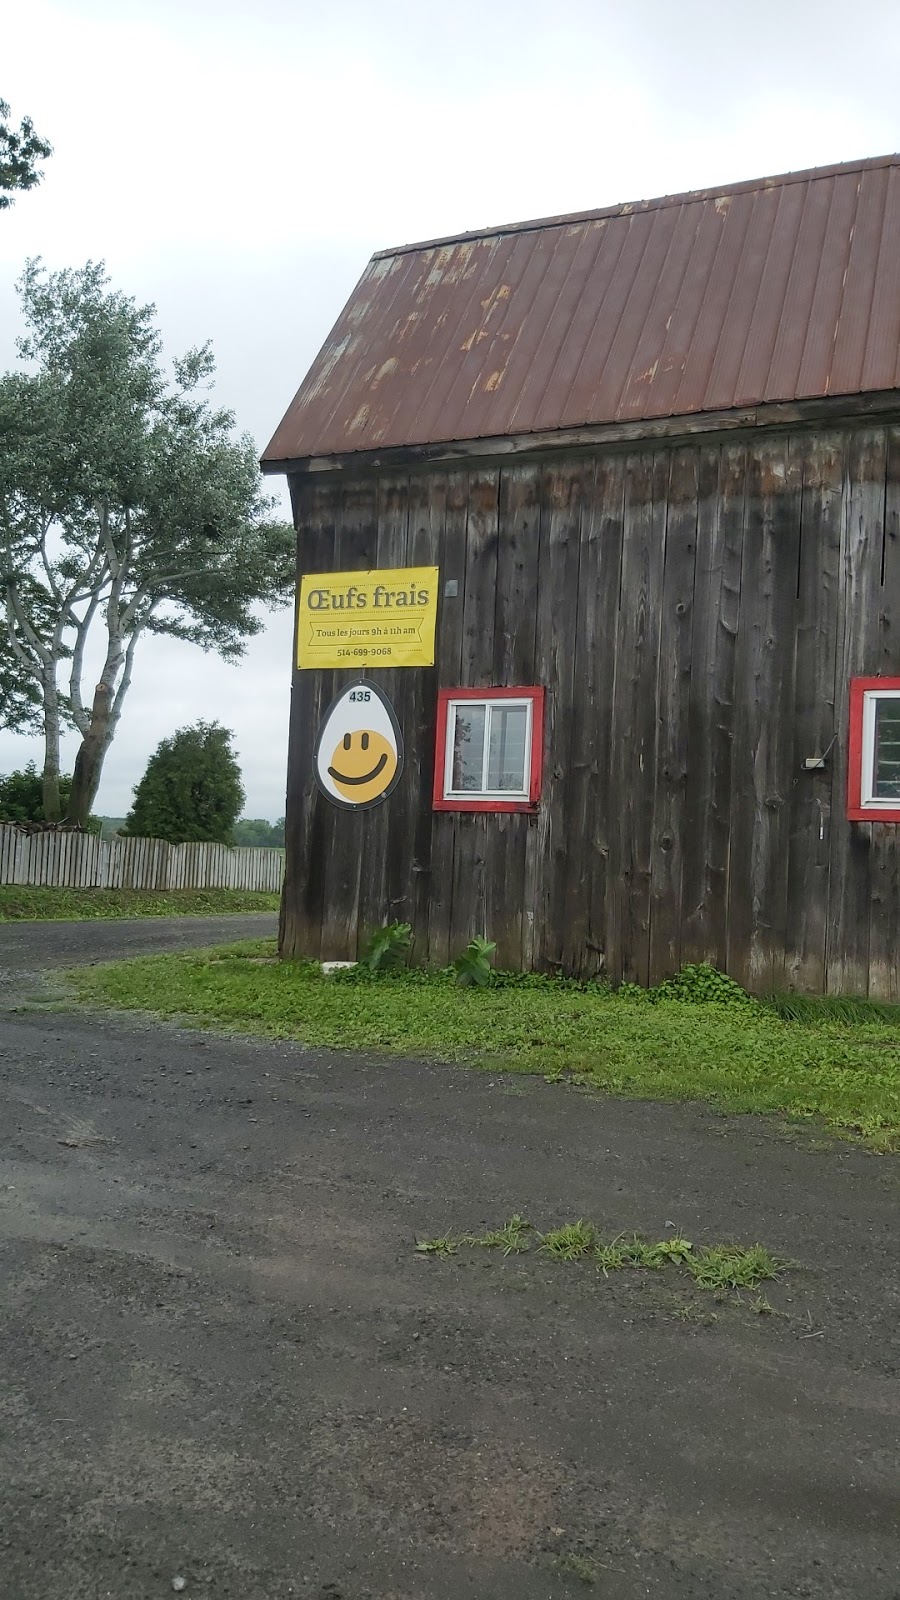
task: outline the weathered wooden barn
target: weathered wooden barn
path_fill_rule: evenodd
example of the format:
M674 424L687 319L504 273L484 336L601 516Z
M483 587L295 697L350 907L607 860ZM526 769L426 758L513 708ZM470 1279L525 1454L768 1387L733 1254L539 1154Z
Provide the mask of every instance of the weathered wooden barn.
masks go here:
M652 983L689 961L708 959L748 986L898 997L900 969L900 155L392 249L374 256L264 455L264 470L289 474L309 615L298 613L287 797L287 872L280 938L284 954L352 959L365 932L396 917L413 924L416 960L444 964L477 932L496 940L501 964ZM379 595L403 594L407 569L438 569L434 665L400 665L352 622L374 618ZM344 715L317 779L313 763L325 710L344 687L370 684L389 704L371 738ZM386 797L355 806L353 788L392 775ZM309 657L319 608L328 611L321 655ZM428 660L428 626L406 630Z

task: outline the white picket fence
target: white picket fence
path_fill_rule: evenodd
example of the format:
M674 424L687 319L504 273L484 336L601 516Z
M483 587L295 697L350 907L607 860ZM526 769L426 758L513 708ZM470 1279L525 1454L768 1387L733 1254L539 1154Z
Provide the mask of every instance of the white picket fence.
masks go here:
M0 884L58 887L125 888L158 890L220 888L280 892L284 870L284 851L276 848L230 847L212 843L170 844L162 840L117 837L107 842L93 835L70 832L27 833L10 824L0 824Z

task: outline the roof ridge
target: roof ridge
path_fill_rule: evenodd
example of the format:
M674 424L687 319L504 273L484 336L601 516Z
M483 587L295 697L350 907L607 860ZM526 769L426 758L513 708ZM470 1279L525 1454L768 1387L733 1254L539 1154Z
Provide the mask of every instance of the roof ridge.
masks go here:
M465 242L542 230L691 203L701 203L737 194L747 193L800 182L808 182L857 171L861 172L900 164L900 152L785 173L645 200L626 202L595 209L481 228L451 235L387 248L374 253L371 260L379 260Z

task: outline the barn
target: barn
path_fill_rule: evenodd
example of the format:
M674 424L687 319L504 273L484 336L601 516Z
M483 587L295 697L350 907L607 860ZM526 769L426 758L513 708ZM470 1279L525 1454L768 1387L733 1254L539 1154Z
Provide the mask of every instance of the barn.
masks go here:
M653 984L685 963L707 959L756 992L780 989L898 998L900 967L900 156L889 156L404 246L375 254L263 455L264 472L288 474L298 537L298 608L291 716L281 951L287 957L353 958L368 931L396 919L413 925L415 960L443 966L477 933L495 940L501 965Z

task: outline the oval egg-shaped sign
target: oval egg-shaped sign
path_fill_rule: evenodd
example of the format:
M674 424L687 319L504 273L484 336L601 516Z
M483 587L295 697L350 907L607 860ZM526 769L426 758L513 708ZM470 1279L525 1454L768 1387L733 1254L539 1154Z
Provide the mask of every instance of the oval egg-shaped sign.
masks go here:
M393 707L380 689L371 682L357 682L342 691L330 705L320 725L314 752L314 772L317 784L325 796L338 807L357 810L376 805L389 795L400 778L403 765L403 739Z

